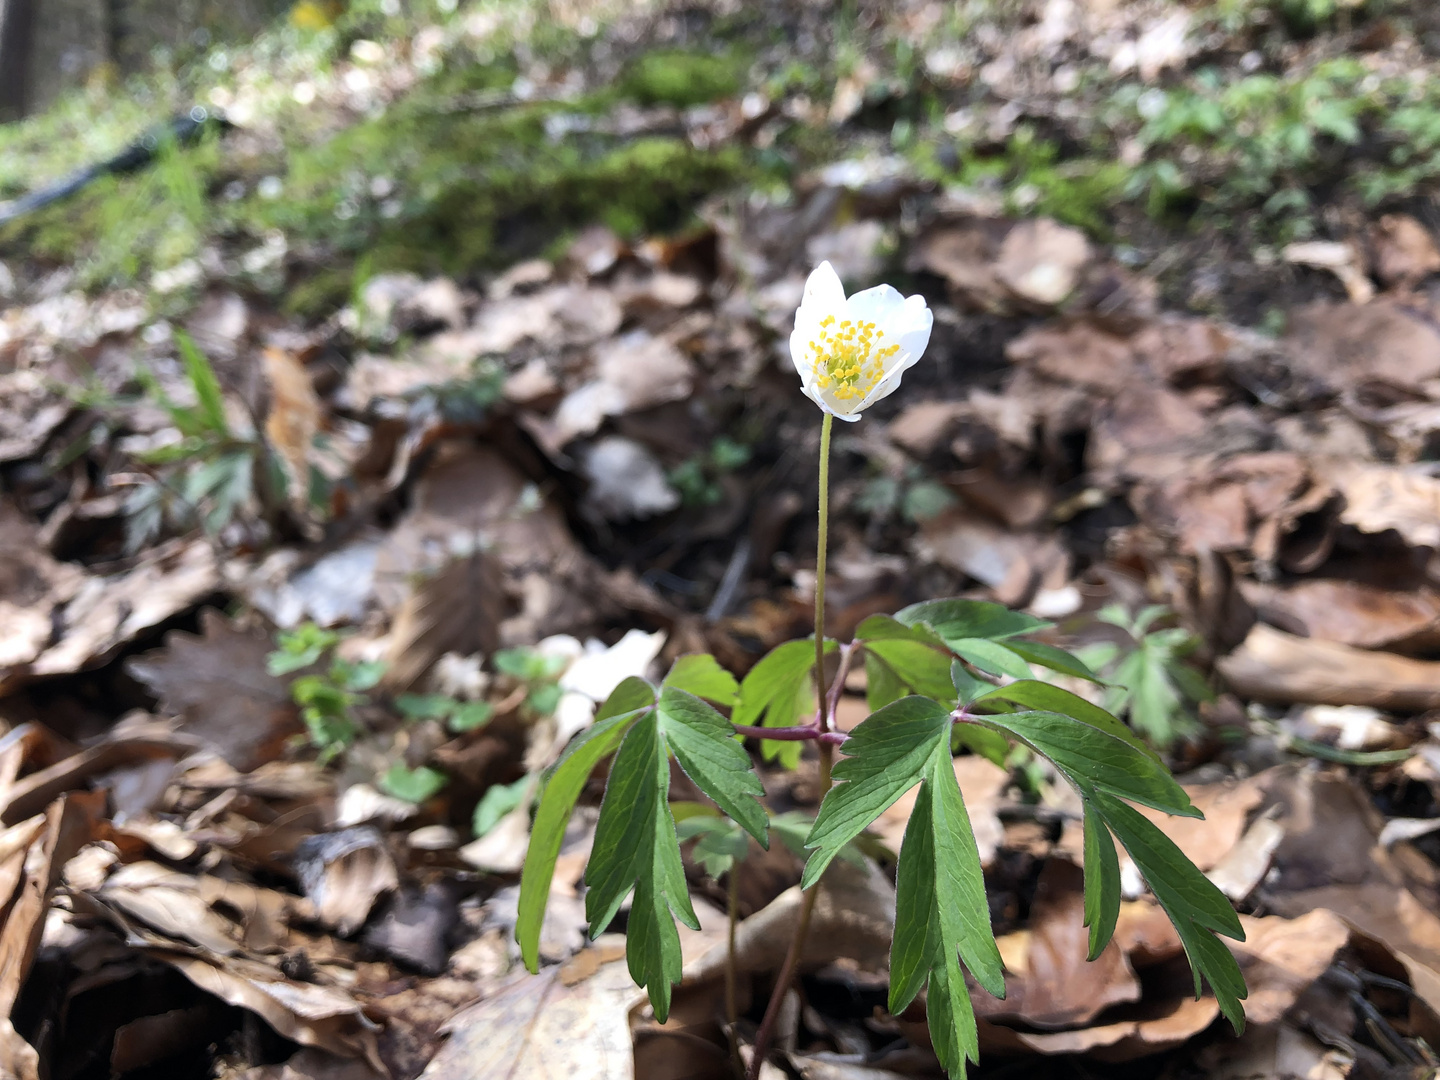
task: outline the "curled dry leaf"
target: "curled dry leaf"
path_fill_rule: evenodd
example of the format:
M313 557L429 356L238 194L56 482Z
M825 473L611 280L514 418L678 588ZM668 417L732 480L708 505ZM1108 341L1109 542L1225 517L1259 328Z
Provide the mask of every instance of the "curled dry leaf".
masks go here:
M284 462L289 476L290 503L303 511L308 504L310 454L312 442L322 426L322 407L309 374L298 356L289 351L269 346L262 353L263 369L270 386L270 408L264 425L267 438Z
M1217 671L1234 693L1250 700L1289 703L1298 702L1333 705L1367 705L1382 709L1419 710L1440 707L1440 663L1416 660L1311 638L1301 638L1257 623L1238 649L1217 661Z
M400 884L397 868L380 832L372 826L358 826L337 832L308 837L295 850L294 866L306 895L315 907L316 918L343 936L351 935L364 924L379 897Z

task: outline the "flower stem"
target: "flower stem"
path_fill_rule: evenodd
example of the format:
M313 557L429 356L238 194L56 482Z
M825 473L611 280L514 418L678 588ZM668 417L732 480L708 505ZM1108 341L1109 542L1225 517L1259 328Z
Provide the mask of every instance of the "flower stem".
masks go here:
M831 738L835 733L831 732L833 706L828 699L825 675L825 586L828 533L828 515L829 461L833 416L826 412L822 422L819 467L818 541L816 571L815 615L817 724L820 733L817 739L820 761L820 797L830 790L834 750ZM798 923L756 1037L747 1080L758 1080L760 1070L767 1057L781 1006L790 988L809 927L821 883L817 882L803 893Z
M815 611L816 683L819 712L818 721L822 730L830 730L829 718L826 714L825 651L825 596L828 535L828 514L829 464L833 415L827 411L823 415L819 456L818 530L815 596Z

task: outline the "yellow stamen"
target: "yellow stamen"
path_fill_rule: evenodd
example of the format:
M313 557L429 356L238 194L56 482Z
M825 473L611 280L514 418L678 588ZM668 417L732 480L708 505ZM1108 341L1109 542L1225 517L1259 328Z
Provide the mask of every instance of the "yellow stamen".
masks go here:
M820 391L832 391L835 398L841 401L864 399L885 375L885 362L899 353L899 344L881 345L885 335L873 322L842 320L837 325L834 315L828 315L819 322L819 335L807 342L814 373L814 384Z

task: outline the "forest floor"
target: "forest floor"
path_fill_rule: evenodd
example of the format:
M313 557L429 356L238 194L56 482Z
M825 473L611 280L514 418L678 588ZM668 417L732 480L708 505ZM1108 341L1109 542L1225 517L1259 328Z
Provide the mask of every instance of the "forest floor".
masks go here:
M561 853L536 977L523 972L513 934L536 780L617 683L706 651L740 676L776 645L811 632L820 414L799 391L787 339L808 271L828 258L851 289L888 280L935 311L931 347L895 394L837 432L831 494L830 634L931 596L993 599L1044 618L1112 684L1102 699L1163 753L1206 818L1156 820L1241 912L1248 1030L1238 1039L1192 986L1180 942L1129 862L1116 942L1087 966L1075 799L1031 756L957 757L1008 979L1003 1003L974 988L984 1076L1411 1077L1440 1062L1440 545L1440 9L1422 0L1089 0L713 3L380 3L308 4L251 44L207 47L123 86L99 83L0 133L0 394L0 1003L0 1073L29 1077L665 1079L733 1076L722 980L728 884L687 850L686 872L703 929L683 934L687 976L663 1025L628 979L620 932L587 941L581 876L603 785L587 787ZM919 1007L886 1013L894 859L913 798L879 820L867 859L828 875L771 1075L833 1080L940 1076ZM752 1038L797 914L801 859L781 844L733 869L739 913L739 1043ZM22 200L149 132L147 163L32 211ZM814 815L820 775L812 755L761 764L771 811ZM839 706L847 727L866 716L864 680L852 677ZM197 107L206 118L182 139L154 133Z

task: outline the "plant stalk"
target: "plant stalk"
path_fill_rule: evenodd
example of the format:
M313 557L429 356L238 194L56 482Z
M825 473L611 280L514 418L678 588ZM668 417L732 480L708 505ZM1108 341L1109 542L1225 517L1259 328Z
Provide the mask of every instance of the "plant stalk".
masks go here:
M820 797L830 790L834 750L831 741L824 736L831 734L832 720L825 676L825 586L828 533L828 514L829 462L833 416L827 411L822 420L819 468L818 538L816 572L815 637L816 651L817 724L821 734L817 740L820 760ZM793 980L822 882L817 881L803 896L798 923L755 1040L747 1080L757 1080L768 1054L779 1012Z
M728 943L725 968L725 1005L730 1047L735 1077L743 1079L745 1072L743 1061L740 1055L737 1026L738 1017L736 955L736 938L739 915L738 909L739 897L738 879L741 864L737 859L730 868L727 885Z

